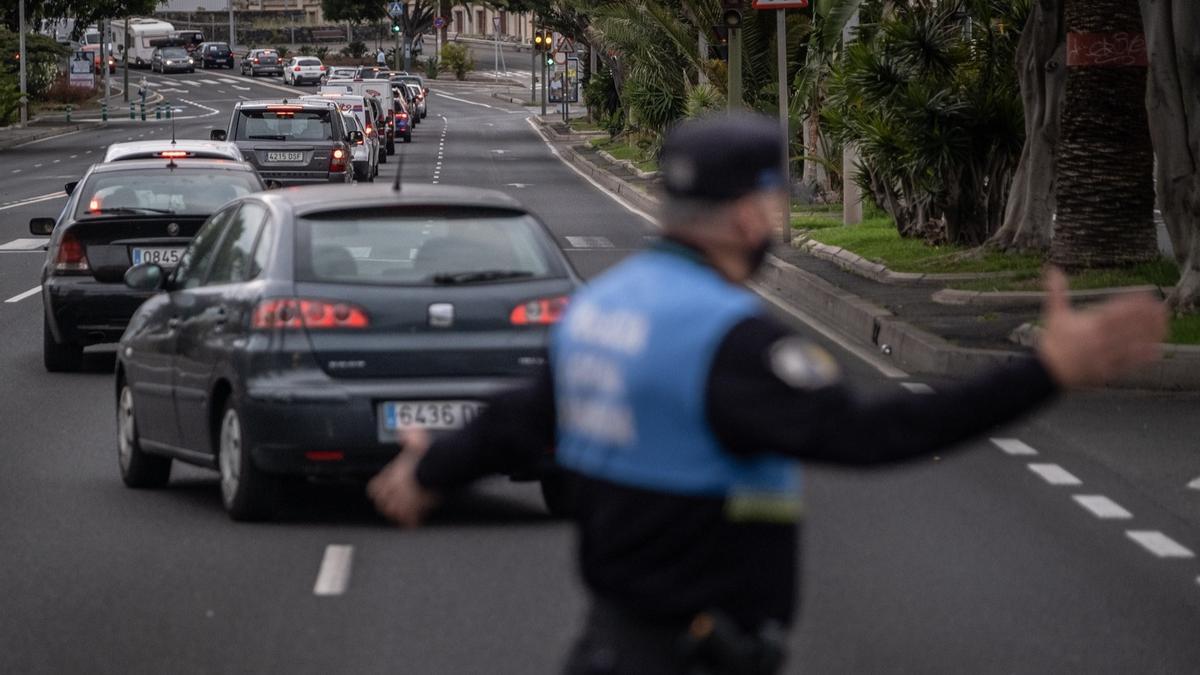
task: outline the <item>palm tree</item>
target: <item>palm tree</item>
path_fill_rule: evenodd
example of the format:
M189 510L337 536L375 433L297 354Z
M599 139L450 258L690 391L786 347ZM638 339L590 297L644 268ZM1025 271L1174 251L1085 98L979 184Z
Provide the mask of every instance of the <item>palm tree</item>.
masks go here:
M1158 258L1154 221L1153 157L1146 110L1146 54L1139 3L1128 0L1064 0L1064 15L1068 37L1067 78L1058 161L1056 221L1051 246L1051 261L1069 268L1125 266Z

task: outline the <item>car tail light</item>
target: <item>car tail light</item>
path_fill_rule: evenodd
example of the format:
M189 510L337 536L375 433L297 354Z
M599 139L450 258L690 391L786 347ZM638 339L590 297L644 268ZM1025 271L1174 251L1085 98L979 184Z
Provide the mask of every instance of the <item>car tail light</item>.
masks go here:
M265 108L269 111L277 112L278 111L289 111L293 112L302 110L304 107L297 105L269 105Z
M159 153L159 156L163 158L185 158L191 155L189 152L178 150L173 150L171 151L163 151Z
M326 66L322 65L319 68L319 70L323 72L326 71Z
M531 300L515 307L510 314L510 322L514 325L547 325L557 323L561 318L568 304L568 297L559 297Z
M330 160L330 172L342 172L346 170L346 152L341 148L336 148L331 151Z
M258 58L254 58L252 62L256 64L260 63Z
M261 301L255 308L252 319L252 328L260 330L289 329L364 329L369 327L369 319L364 310L349 303L311 299L278 298Z
M301 72L301 70L302 70L300 66L296 66L295 68L294 66L294 72Z
M314 461L342 461L344 458L344 451L308 451L304 453L307 460Z
M398 120L407 120L409 116L407 113L402 112L396 114L395 117Z
M85 273L89 271L89 266L86 256L84 246L74 234L69 231L63 235L58 247L54 262L54 271L62 273Z

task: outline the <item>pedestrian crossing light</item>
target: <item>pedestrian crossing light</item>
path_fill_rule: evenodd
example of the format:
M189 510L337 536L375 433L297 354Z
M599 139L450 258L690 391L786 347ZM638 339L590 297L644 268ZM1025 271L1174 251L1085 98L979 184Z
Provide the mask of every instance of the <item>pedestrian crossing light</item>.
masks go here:
M401 32L401 26L397 23L393 23L391 27L391 31L393 34L397 34Z
M555 62L553 56L551 55L547 55L546 60L546 65L549 66L553 66Z

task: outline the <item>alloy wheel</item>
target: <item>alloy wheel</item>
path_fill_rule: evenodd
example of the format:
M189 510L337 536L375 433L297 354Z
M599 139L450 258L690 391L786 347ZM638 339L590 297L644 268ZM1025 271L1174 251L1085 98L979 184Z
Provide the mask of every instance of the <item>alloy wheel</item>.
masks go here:
M241 476L242 446L242 439L239 416L234 408L229 408L223 417L220 430L218 459L219 463L221 489L223 501L227 506L232 503L238 491Z

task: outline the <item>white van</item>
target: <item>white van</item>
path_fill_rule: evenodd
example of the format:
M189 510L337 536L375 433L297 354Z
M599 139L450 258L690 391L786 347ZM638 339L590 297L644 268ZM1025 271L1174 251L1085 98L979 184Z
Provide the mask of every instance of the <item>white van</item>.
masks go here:
M390 82L385 79L376 80L344 79L331 79L321 84L319 94L330 94L377 97L382 108L383 120L371 120L371 126L379 126L382 133L380 140L388 155L395 154L394 119L393 100Z
M128 50L128 62L131 67L149 67L154 49L171 38L171 34L175 29L171 23L155 19L135 17L128 20L129 41L126 45L126 20L116 19L112 21L113 38L118 47L116 56L119 62L125 58L123 52Z

